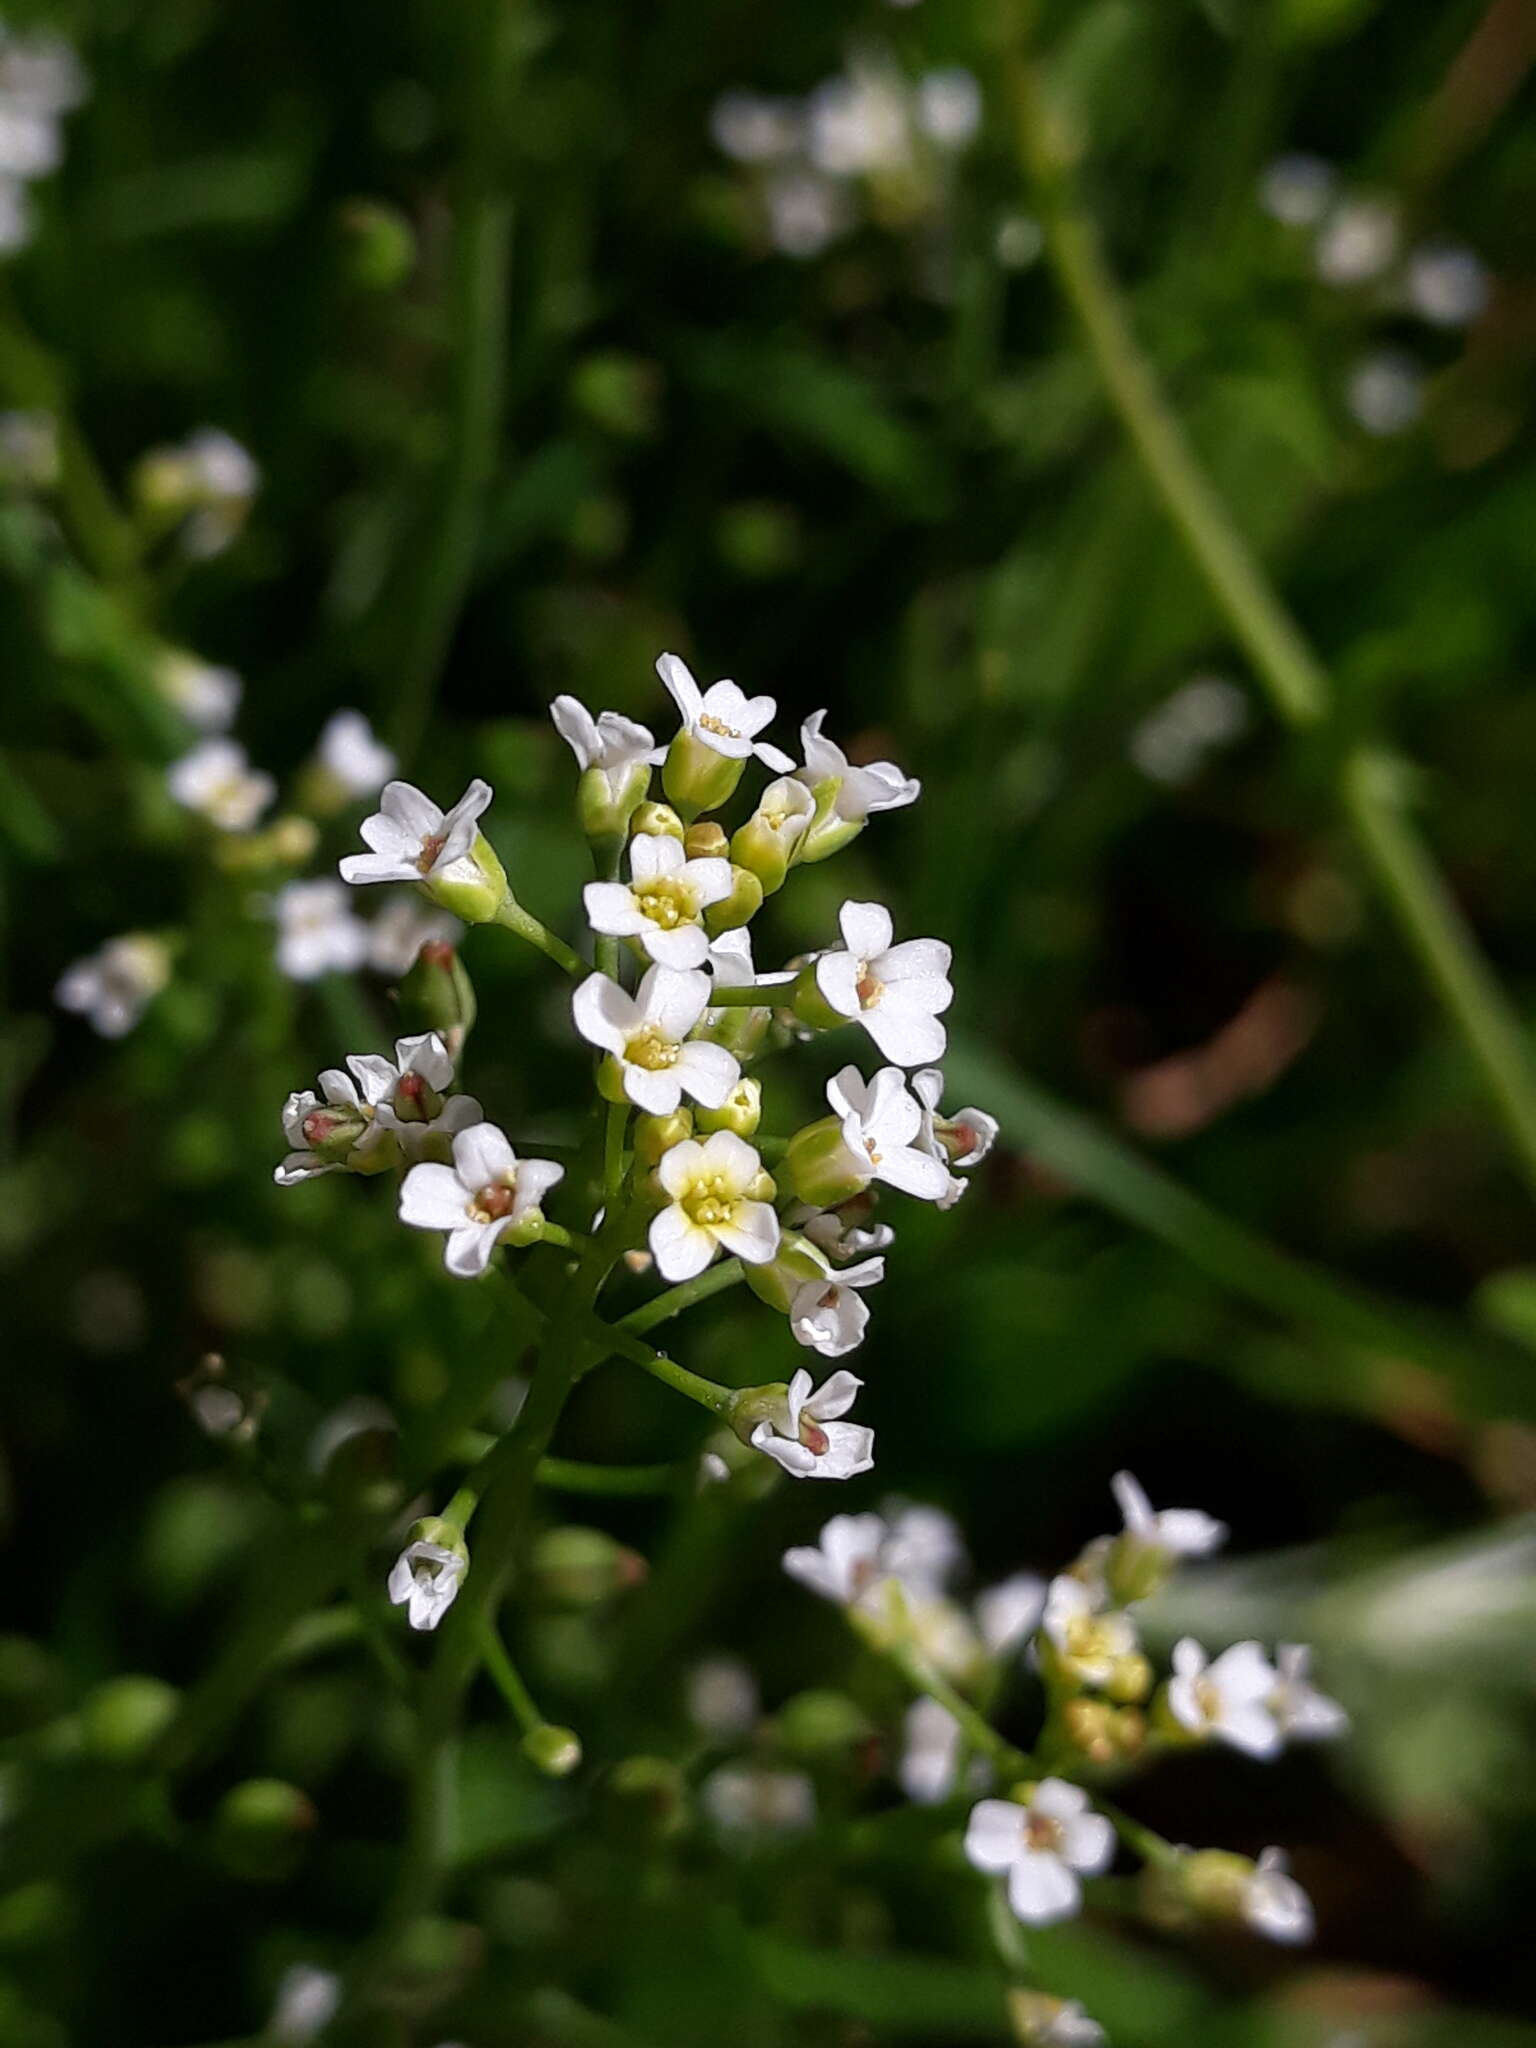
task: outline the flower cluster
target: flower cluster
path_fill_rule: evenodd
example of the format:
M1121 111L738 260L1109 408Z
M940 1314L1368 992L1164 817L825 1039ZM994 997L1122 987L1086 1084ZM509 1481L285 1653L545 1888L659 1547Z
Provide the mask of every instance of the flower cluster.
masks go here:
M1137 1612L1184 1560L1208 1556L1225 1541L1225 1527L1200 1510L1155 1510L1133 1476L1121 1472L1113 1483L1124 1526L1090 1543L1069 1569L1047 1583L1023 1574L963 1605L949 1588L963 1564L963 1548L949 1519L932 1509L834 1516L815 1545L788 1550L782 1563L789 1576L843 1609L864 1642L895 1665L919 1697L908 1713L897 1777L908 1797L923 1805L944 1801L960 1790L987 1792L971 1806L963 1837L964 1856L975 1869L1002 1882L1011 1912L1026 1925L1049 1925L1081 1910L1084 1881L1108 1872L1122 1845L1142 1860L1144 1910L1162 1925L1221 1918L1281 1943L1304 1941L1312 1930L1312 1907L1275 1848L1253 1861L1222 1851L1197 1851L1170 1844L1096 1799L1097 1788L1159 1753L1205 1743L1224 1743L1256 1758L1273 1759L1287 1742L1336 1737L1348 1728L1345 1710L1312 1683L1307 1647L1281 1643L1273 1658L1255 1641L1238 1642L1212 1657L1191 1637L1174 1645L1169 1674L1160 1684L1142 1644ZM1021 1665L1031 1671L1042 1700L1032 1748L1018 1749L986 1717Z
M33 229L28 187L57 171L63 159L62 118L84 101L87 89L86 77L71 46L55 36L18 34L0 23L0 255L17 252L31 242Z
M865 212L883 225L903 225L929 212L943 191L954 158L973 141L981 121L981 96L975 76L960 67L929 71L912 83L880 52L864 49L853 54L845 71L822 82L803 98L777 97L744 90L726 92L711 109L710 132L722 152L752 173L770 241L781 254L812 259L855 228Z

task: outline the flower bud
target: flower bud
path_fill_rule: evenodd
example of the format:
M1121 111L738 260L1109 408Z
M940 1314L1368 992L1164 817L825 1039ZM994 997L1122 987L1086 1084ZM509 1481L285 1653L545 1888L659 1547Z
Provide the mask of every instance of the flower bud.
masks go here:
M773 1720L780 1747L797 1760L807 1762L843 1757L871 1742L876 1730L866 1714L847 1696L829 1689L814 1689L797 1694L785 1703Z
M637 1585L646 1576L645 1560L601 1530L571 1524L544 1532L534 1544L527 1570L526 1584L529 1594L551 1607L582 1608L593 1606Z
M802 968L792 987L790 1005L795 1015L802 1023L815 1030L835 1029L849 1020L827 1002L817 983L815 962L811 962Z
M351 1165L350 1153L359 1140L372 1128L373 1116L355 1105L319 1103L304 1116L302 1130L306 1146L317 1158L329 1164Z
M170 1724L178 1709L180 1695L174 1687L150 1675L128 1674L108 1680L94 1689L85 1699L80 1710L81 1743L87 1753L105 1762L134 1763L143 1760Z
M1115 1709L1105 1702L1080 1698L1067 1702L1061 1713L1062 1734L1087 1761L1099 1766L1106 1766L1116 1761L1117 1753Z
M1105 1581L1116 1604L1127 1606L1152 1596L1166 1584L1174 1567L1175 1558L1167 1548L1127 1531L1113 1539L1104 1562Z
M728 852L729 842L723 828L713 820L704 820L686 827L683 837L684 850L688 859L725 857Z
M639 1114L633 1122L633 1139L637 1162L648 1168L654 1167L671 1147L692 1136L694 1128L694 1115L688 1108L681 1107L668 1115Z
M644 806L650 784L651 767L644 760L635 762L615 787L608 771L597 766L586 770L579 779L577 793L577 815L584 835L593 842L610 842L623 839L638 808Z
M724 899L706 908L704 920L706 929L712 937L747 924L761 907L764 895L762 883L746 868L732 864L732 892Z
M1109 1680L1103 1688L1106 1698L1122 1706L1137 1705L1147 1698L1152 1689L1153 1673L1149 1660L1138 1651L1116 1658Z
M298 1788L277 1778L250 1779L229 1789L219 1803L213 1819L213 1845L220 1862L236 1877L252 1881L280 1881L291 1875L301 1852L303 1840L316 1825L316 1812L311 1800Z
M772 1261L744 1267L744 1276L750 1289L770 1307L783 1314L788 1314L796 1294L805 1283L828 1278L828 1267L804 1237L794 1232L782 1231L779 1248Z
M579 1737L568 1727L545 1723L529 1731L523 1738L521 1746L524 1755L546 1776L560 1778L568 1776L581 1765L583 1753Z
M483 833L478 833L468 853L462 860L455 861L441 874L428 874L422 884L433 901L466 924L493 922L509 895L506 873L502 863Z
M399 985L397 999L401 1022L409 1033L437 1031L451 1057L457 1062L477 1013L476 997L470 976L457 949L444 940L428 940L421 946L417 958Z
M782 1166L798 1199L818 1209L831 1208L862 1192L872 1179L867 1160L861 1162L844 1141L840 1119L833 1114L801 1128L789 1141Z
M794 777L783 777L770 784L760 799L756 812L734 835L729 845L732 861L756 875L766 895L780 889L810 822L815 803L805 784Z
M630 836L667 836L683 841L685 828L677 812L668 805L653 801L644 801L634 811L630 824Z
M223 836L214 843L212 857L222 871L237 874L267 871L276 868L299 869L309 864L319 842L319 830L309 817L284 814L260 831Z
M751 1138L758 1128L761 1118L761 1084L755 1077L744 1076L719 1108L712 1110L701 1107L695 1111L695 1128L702 1133L709 1134L719 1130L728 1130L743 1138Z
M843 849L862 832L864 821L844 818L837 813L836 801L841 785L841 777L830 777L816 785L812 793L815 800L814 813L799 842L797 859L802 863L811 864L827 859Z
M670 745L662 772L663 787L670 801L687 816L714 810L727 802L736 789L744 768L745 760L727 757L706 744L693 733L681 730Z

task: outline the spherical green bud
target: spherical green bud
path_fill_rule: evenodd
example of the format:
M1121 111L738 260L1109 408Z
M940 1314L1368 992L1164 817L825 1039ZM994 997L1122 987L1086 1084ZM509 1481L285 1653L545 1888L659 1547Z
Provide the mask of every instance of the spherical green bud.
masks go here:
M442 940L428 940L421 946L415 962L403 978L396 993L400 1021L409 1033L436 1031L454 1060L458 1060L478 1010L472 981L457 948Z
M688 859L726 857L728 850L729 842L723 829L716 821L706 819L686 827L683 837L684 850Z
M683 822L676 811L668 805L652 801L644 801L635 809L630 824L631 836L647 835L672 837L682 841L685 834Z
M523 1738L521 1746L524 1755L545 1775L556 1778L567 1777L581 1765L583 1754L581 1741L571 1728L545 1723L529 1731Z
M527 1567L526 1586L530 1595L550 1606L577 1608L593 1606L637 1585L646 1576L645 1560L600 1529L571 1525L545 1531L535 1542Z
M254 1881L280 1881L291 1874L301 1852L303 1840L316 1824L315 1808L299 1788L275 1778L250 1779L231 1788L219 1803L213 1822L214 1848L220 1860L235 1876Z
M663 786L670 801L688 816L714 810L727 802L736 789L746 763L742 760L722 755L689 731L680 731L671 744L662 771Z
M816 1208L831 1208L864 1191L872 1179L867 1160L861 1161L844 1142L840 1119L833 1114L804 1127L791 1138L784 1154L783 1169L798 1199Z
M738 1083L721 1107L711 1110L700 1107L694 1113L695 1127L699 1132L707 1134L720 1130L729 1130L744 1138L750 1138L758 1129L761 1118L761 1083L755 1077L745 1076Z
M747 924L761 907L764 895L762 883L749 869L732 864L732 889L730 895L705 909L705 928L712 937Z
M80 1712L82 1744L87 1753L105 1761L128 1764L144 1758L171 1723L177 1711L180 1697L177 1689L150 1675L126 1674L107 1681L87 1695Z

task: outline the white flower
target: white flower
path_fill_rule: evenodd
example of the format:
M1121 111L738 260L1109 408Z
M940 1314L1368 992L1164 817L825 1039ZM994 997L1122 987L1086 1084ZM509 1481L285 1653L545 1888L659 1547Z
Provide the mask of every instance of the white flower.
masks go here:
M702 1803L713 1825L724 1835L746 1839L762 1835L786 1835L806 1831L816 1823L816 1797L811 1780L802 1772L744 1763L723 1765L713 1772L701 1788Z
M1434 325L1446 327L1464 326L1479 317L1488 299L1488 276L1475 252L1458 244L1425 244L1413 252L1408 265L1406 284L1409 301L1421 318Z
M1088 2014L1080 2001L1056 1999L1043 1994L1016 1993L1010 2001L1010 2010L1021 2029L1020 2038L1030 2048L1101 2048L1106 2040L1104 2029Z
M839 1266L888 1249L895 1239L894 1230L887 1224L864 1224L851 1219L862 1212L859 1206L817 1210L799 1203L789 1213L787 1220L791 1227L798 1229L825 1258ZM854 1197L854 1205L862 1204L865 1198Z
M1224 1543L1229 1532L1226 1525L1198 1509L1167 1509L1155 1513L1143 1488L1127 1470L1115 1475L1110 1486L1122 1514L1126 1533L1137 1541L1162 1550L1174 1557L1196 1557L1210 1554Z
M861 1601L880 1580L888 1575L884 1554L889 1532L884 1517L874 1513L833 1516L822 1528L816 1546L794 1546L783 1554L782 1565L787 1574L822 1597L838 1605L851 1606Z
M903 86L894 73L865 66L852 75L840 75L826 80L813 91L807 103L808 153L816 168L832 176L848 177L901 168L909 158L908 110Z
M261 771L251 769L244 747L227 738L210 738L200 743L166 771L171 796L183 807L197 812L227 832L243 832L251 829L276 793L273 778Z
M854 215L842 190L829 178L801 167L793 167L770 174L763 187L770 239L778 252L800 260L814 258L853 225Z
M966 1563L966 1550L959 1526L950 1514L932 1505L903 1505L888 1501L883 1505L889 1526L884 1556L886 1568L916 1600L937 1599Z
M1042 1617L1046 1594L1046 1582L1035 1573L1017 1573L977 1595L975 1602L976 1621L987 1647L994 1655L1002 1656L1016 1649L1037 1627Z
M1251 1929L1269 1940L1286 1945L1299 1945L1311 1940L1315 1925L1312 1905L1302 1886L1288 1874L1288 1860L1280 1848L1266 1848L1260 1855L1244 1890L1240 1907L1241 1917Z
M273 2042L284 2044L303 2044L314 2040L330 2022L340 2006L342 1986L340 1976L302 1962L287 1968L279 1981L265 2036Z
M278 1184L286 1186L345 1166L361 1171L392 1162L379 1156L397 1145L411 1158L419 1157L431 1137L448 1137L478 1121L482 1112L476 1098L464 1095L441 1099L440 1092L452 1082L453 1062L438 1034L428 1033L398 1039L393 1062L381 1055L351 1055L345 1062L350 1073L329 1069L319 1077L322 1101L311 1090L290 1095L283 1111L284 1129L294 1150L274 1173ZM341 1130L355 1124L362 1126L342 1162L315 1156Z
M747 1665L738 1658L723 1655L704 1658L690 1672L686 1691L689 1716L699 1731L716 1741L726 1741L748 1734L756 1724L760 1714L760 1698L755 1678Z
M182 650L164 649L154 664L155 683L170 703L200 732L214 734L225 732L233 722L243 694L242 680L234 669L209 664Z
M987 1113L975 1108L962 1109L954 1118L945 1118L938 1112L944 1085L941 1070L926 1067L911 1077L910 1086L923 1111L918 1146L933 1158L966 1171L986 1158L998 1135L998 1122ZM952 1208L966 1191L967 1183L951 1174L946 1192L936 1204L942 1211Z
M942 148L961 149L973 139L980 125L982 106L980 88L974 75L962 67L950 67L923 74L917 83L915 107L917 125L927 138Z
M65 1010L86 1016L99 1036L116 1039L127 1034L170 978L170 954L163 943L147 934L129 933L108 940L94 953L74 962L57 981L53 999Z
M917 1198L937 1201L947 1192L950 1176L945 1166L920 1150L915 1143L921 1127L921 1108L906 1087L904 1076L896 1066L881 1068L868 1084L851 1064L840 1071L827 1085L827 1100L841 1120L843 1143L861 1175L870 1176Z
M1199 1642L1187 1637L1175 1644L1172 1656L1173 1672L1167 1687L1168 1708L1180 1725L1201 1738L1215 1737L1256 1758L1272 1758L1282 1746L1281 1731L1270 1705L1276 1690L1277 1674L1258 1642L1246 1641L1233 1645L1211 1663Z
M260 470L249 452L226 431L205 426L190 436L173 458L181 464L193 508L182 532L181 543L187 553L197 559L210 559L224 550L238 534L260 481Z
M573 1017L580 1036L616 1059L627 1098L647 1114L671 1115L685 1093L709 1110L722 1108L741 1076L736 1057L718 1043L687 1038L703 1017L711 985L705 972L654 965L647 971L633 997L607 975L595 973L582 982L572 996Z
M704 910L732 893L730 861L716 856L687 860L681 842L669 836L641 834L629 841L630 882L592 882L582 891L589 924L596 933L639 938L648 956L659 964L680 969L700 967L709 948L701 920Z
M795 101L734 89L718 96L709 113L710 134L722 152L737 162L756 165L772 162L794 152L800 138L800 117Z
M882 1055L900 1067L915 1067L943 1057L948 1037L938 1015L952 1002L953 990L947 977L952 951L944 942L923 938L894 945L891 915L879 904L846 901L838 914L845 950L824 953L815 963L815 983L822 998L838 1015L862 1023Z
M678 708L684 731L724 757L744 761L754 755L778 774L788 773L794 765L790 757L768 742L754 736L774 718L776 701L767 695L748 699L733 681L721 679L702 692L686 664L674 654L664 653L657 659L656 671Z
M1313 1686L1309 1674L1311 1649L1303 1644L1279 1643L1276 1652L1278 1681L1267 1702L1284 1736L1297 1740L1327 1740L1349 1732L1349 1717L1342 1705Z
M789 1313L790 1329L797 1342L827 1357L841 1357L861 1344L869 1318L869 1308L857 1291L878 1284L884 1277L884 1258L874 1257L800 1286L791 1302Z
M1042 1634L1067 1664L1080 1685L1097 1689L1109 1683L1119 1659L1134 1654L1139 1646L1134 1623L1123 1611L1106 1608L1104 1592L1069 1574L1060 1574L1047 1587L1040 1625Z
M317 756L324 769L352 797L368 797L381 789L395 771L396 755L377 738L367 718L354 708L337 711L323 727L317 745Z
M918 1804L935 1804L947 1798L954 1791L962 1741L960 1725L944 1706L925 1696L912 1703L904 1717L902 1750L897 1771L898 1782L907 1798Z
M596 719L576 698L562 694L551 704L551 718L561 738L569 745L583 773L598 768L604 775L612 802L618 802L637 767L659 764L664 755L648 729L623 715L606 709Z
M60 472L58 424L53 415L45 410L0 410L0 479L7 484L33 490L48 490L56 485Z
M1336 182L1335 170L1325 159L1307 153L1292 152L1274 159L1263 171L1259 188L1260 204L1266 212L1285 226L1296 228L1314 226L1320 221L1332 198Z
M997 1798L980 1801L971 1813L964 1838L964 1853L972 1866L987 1873L1007 1875L1009 1905L1021 1923L1044 1926L1072 1916L1081 1907L1080 1875L1095 1875L1106 1869L1114 1857L1115 1837L1110 1821L1090 1810L1087 1791L1056 1778L1045 1778L1035 1788L1026 1806Z
M770 1204L749 1192L763 1177L759 1154L749 1143L730 1131L717 1131L703 1141L688 1139L669 1148L660 1161L656 1173L671 1202L653 1218L647 1239L661 1276L674 1283L694 1277L709 1265L720 1248L750 1263L763 1264L775 1257L779 1242L779 1220Z
M423 945L435 941L456 945L465 927L448 913L428 907L415 894L405 894L390 900L369 926L368 966L375 972L389 976L405 975L415 964Z
M782 1428L765 1419L753 1429L749 1442L796 1478L847 1479L873 1468L873 1430L842 1421L864 1383L846 1370L833 1374L813 1393L810 1373L797 1370L788 1386Z
M369 949L369 930L350 908L351 899L341 883L329 877L291 881L280 889L274 902L278 927L277 958L281 971L291 979L307 982L330 972L349 972L361 965Z
M296 1091L287 1098L282 1113L283 1130L292 1149L273 1173L278 1186L288 1186L344 1168L366 1171L381 1153L388 1153L394 1138L387 1119L378 1118L378 1099L369 1099L349 1073L333 1068L319 1075L319 1096L312 1090ZM354 1124L361 1126L342 1160L320 1158L318 1150Z
M488 1122L478 1122L459 1132L452 1144L453 1166L427 1162L414 1166L401 1184L399 1202L400 1219L411 1227L446 1232L445 1267L460 1278L483 1273L501 1236L540 1208L544 1197L564 1176L562 1165L539 1159L520 1160L500 1128Z
M409 1624L415 1630L434 1630L457 1596L468 1563L462 1554L439 1544L417 1540L407 1545L395 1562L388 1577L388 1597L394 1605L406 1605Z
M493 792L487 783L476 777L451 811L444 813L421 792L402 780L387 783L382 794L380 811L363 820L359 833L371 852L345 856L338 865L342 880L355 885L398 881L416 883L429 876L448 881L477 881L480 872L469 856L479 830L478 821L491 802Z
M1359 359L1351 369L1346 380L1345 397L1351 416L1365 432L1382 439L1404 432L1419 418L1423 406L1424 374L1417 361L1400 350L1379 349Z
M849 822L862 823L870 814L911 805L921 793L921 781L908 777L892 762L877 762L864 765L851 764L842 749L822 735L821 726L827 714L823 708L804 720L800 732L806 765L795 773L813 789L831 779L839 784L832 804L835 815Z
M1396 207L1388 201L1370 196L1355 196L1341 201L1324 223L1314 248L1314 263L1323 282L1338 287L1362 285L1378 279L1395 260L1400 232Z

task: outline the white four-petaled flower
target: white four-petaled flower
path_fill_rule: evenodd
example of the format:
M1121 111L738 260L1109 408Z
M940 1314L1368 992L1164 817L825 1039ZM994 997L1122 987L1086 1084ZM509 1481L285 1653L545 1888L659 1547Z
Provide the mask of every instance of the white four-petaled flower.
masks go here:
M685 732L724 757L743 761L754 755L778 774L786 774L796 765L786 753L756 735L774 718L776 701L765 695L748 699L735 682L721 679L702 692L687 665L676 654L663 653L656 662L656 672L677 706Z
M851 823L862 823L870 814L914 804L921 792L921 782L907 776L892 762L852 765L843 750L821 733L826 711L821 709L802 722L801 735L805 765L795 772L812 790L832 779L838 784L832 807L835 815Z
M873 1430L842 1421L864 1383L850 1373L839 1370L813 1392L810 1373L797 1370L786 1391L785 1412L780 1424L764 1419L753 1429L749 1442L796 1478L846 1479L873 1468Z
M792 1298L789 1313L790 1329L797 1342L827 1357L845 1356L862 1342L870 1312L859 1291L879 1283L884 1277L884 1259L877 1256L803 1284Z
M235 718L244 688L240 677L233 669L209 664L184 651L166 647L154 663L155 680L162 693L198 731L208 734L225 733Z
M294 1149L274 1173L278 1184L286 1186L345 1166L366 1172L371 1164L393 1163L392 1143L410 1159L420 1158L433 1137L443 1141L481 1119L480 1103L469 1095L442 1096L453 1079L454 1061L437 1033L423 1033L397 1039L393 1061L381 1055L351 1055L345 1063L350 1071L328 1070L319 1077L321 1097L308 1090L290 1095L283 1111L284 1129ZM338 1130L356 1123L363 1125L343 1162L316 1156Z
M1270 1847L1261 1853L1242 1893L1240 1909L1242 1919L1255 1932L1272 1941L1286 1945L1301 1945L1311 1939L1315 1925L1312 1903L1304 1889L1288 1872L1288 1860L1281 1849Z
M652 965L632 996L606 974L593 974L580 984L572 998L573 1019L581 1036L617 1061L627 1099L648 1114L671 1115L685 1093L709 1110L722 1108L740 1078L739 1062L726 1048L710 1041L688 1039L707 1007L711 984L705 972Z
M815 1546L794 1546L784 1553L782 1561L784 1572L820 1596L838 1605L850 1606L859 1602L889 1573L884 1556L889 1532L883 1516L871 1512L833 1517L823 1526Z
M323 767L349 796L358 798L372 796L390 779L397 764L395 754L377 738L367 718L354 708L337 711L323 727L317 745L317 756Z
M953 991L948 976L952 949L942 941L921 938L893 945L893 925L888 911L878 904L847 901L838 915L845 949L823 954L815 965L815 982L822 999L839 1015L861 1023L885 1057L899 1066L912 1068L943 1057L948 1036L938 1016L952 1001Z
M921 1126L921 1109L907 1088L904 1075L894 1066L882 1068L866 1083L856 1067L848 1065L827 1083L827 1099L841 1121L843 1142L859 1175L879 1180L917 1198L938 1201L946 1192L950 1177L946 1166L917 1148L916 1142Z
M998 1136L997 1120L977 1108L964 1108L953 1118L945 1118L940 1112L944 1084L941 1070L927 1067L912 1076L910 1085L922 1108L922 1122L917 1143L921 1149L950 1166L965 1171L984 1160ZM968 1184L952 1173L947 1191L936 1204L942 1211L953 1207L964 1194Z
M1310 1683L1310 1648L1303 1644L1279 1643L1276 1652L1277 1682L1268 1702L1283 1735L1296 1740L1328 1740L1349 1732L1349 1714L1339 1703Z
M1226 1525L1198 1509L1168 1509L1155 1512L1144 1489L1129 1471L1120 1471L1111 1482L1112 1491L1123 1516L1126 1535L1175 1557L1194 1557L1206 1555L1220 1547L1228 1533Z
M688 860L680 842L670 836L642 834L630 840L630 882L592 882L583 891L589 924L596 933L638 938L653 962L680 969L698 968L710 949L701 921L705 909L729 896L733 885L729 860L712 856Z
M279 890L274 903L278 929L277 958L280 970L292 980L309 981L331 972L351 972L368 956L370 937L368 927L352 912L350 896L342 884L330 877L293 880Z
M194 811L225 832L238 833L249 831L275 795L275 783L268 774L251 768L245 749L232 739L217 737L202 741L167 770L167 782L171 795L181 807Z
M342 880L355 885L400 881L416 883L431 877L447 881L478 881L480 873L470 855L479 830L478 821L492 800L492 789L477 777L447 814L411 784L396 780L384 785L380 811L367 817L358 829L370 852L345 856L338 865Z
M1135 1625L1125 1612L1108 1607L1102 1586L1090 1586L1081 1579L1065 1572L1053 1579L1047 1589L1040 1627L1045 1638L1069 1665L1074 1676L1084 1687L1101 1688L1109 1683L1119 1659L1134 1654L1138 1647Z
M171 960L166 945L149 934L131 933L111 938L95 951L70 965L56 984L53 997L62 1009L86 1016L98 1035L115 1039L128 1034L169 979Z
M439 1544L418 1540L407 1545L390 1571L387 1586L389 1598L394 1605L406 1605L409 1624L415 1630L434 1630L457 1596L467 1563L462 1554Z
M462 1278L483 1273L501 1236L540 1209L545 1195L564 1177L563 1165L539 1159L520 1160L502 1131L490 1122L478 1122L459 1132L452 1142L452 1167L431 1161L414 1166L401 1184L399 1202L400 1219L410 1226L447 1233L444 1261L447 1270Z
M691 1138L671 1147L660 1159L657 1175L671 1201L651 1222L648 1244L661 1275L671 1283L693 1278L710 1264L720 1247L750 1263L761 1264L773 1259L779 1244L779 1221L771 1205L752 1191L763 1178L758 1151L734 1133L719 1130L702 1142Z
M1199 1642L1187 1637L1176 1643L1172 1655L1173 1675L1167 1685L1168 1709L1181 1726L1200 1738L1215 1737L1252 1756L1265 1759L1275 1757L1282 1745L1281 1729L1271 1706L1278 1676L1259 1643L1247 1640L1233 1645L1211 1662Z
M1009 1905L1020 1922L1043 1926L1073 1916L1081 1907L1081 1876L1101 1874L1114 1858L1115 1837L1109 1820L1090 1810L1088 1792L1059 1778L1045 1778L1035 1787L1027 1804L995 1799L982 1800L971 1812L964 1839L964 1853L975 1869L1007 1877Z
M600 769L606 780L611 801L618 801L637 768L656 764L664 757L650 731L641 724L611 710L602 711L596 719L576 698L562 694L551 704L551 718L561 738L569 745L582 771Z

